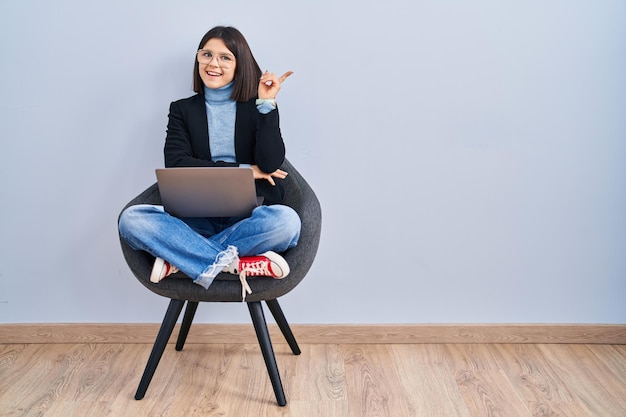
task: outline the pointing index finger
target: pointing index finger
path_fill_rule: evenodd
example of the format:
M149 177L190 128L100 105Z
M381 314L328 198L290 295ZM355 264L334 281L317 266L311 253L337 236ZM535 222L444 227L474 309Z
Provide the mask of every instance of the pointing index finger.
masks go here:
M288 71L280 77L278 81L281 83L285 81L285 79L292 75L293 73L293 71Z

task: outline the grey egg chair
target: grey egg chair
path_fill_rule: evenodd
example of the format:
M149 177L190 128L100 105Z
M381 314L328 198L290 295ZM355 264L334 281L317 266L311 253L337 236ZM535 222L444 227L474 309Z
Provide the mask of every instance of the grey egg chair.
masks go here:
M253 293L246 296L246 301L278 404L282 406L287 404L263 310L262 302L264 301L294 354L300 354L300 349L278 302L278 298L288 293L300 283L310 269L316 255L319 243L321 230L321 207L313 189L287 159L281 168L289 173L284 182L286 192L284 204L290 206L299 214L302 224L301 234L298 245L282 254L290 266L290 274L283 279L278 280L267 277L257 277L248 280ZM187 304L175 348L178 352L182 350L191 326L197 308L200 302L242 302L241 285L237 276L221 272L207 290L188 279L165 279L157 284L150 282L149 278L154 260L152 256L146 252L133 250L120 236L122 251L129 268L142 285L154 293L171 299L134 399L141 400L145 394L183 308ZM129 202L126 207L139 204L161 204L159 189L155 183Z

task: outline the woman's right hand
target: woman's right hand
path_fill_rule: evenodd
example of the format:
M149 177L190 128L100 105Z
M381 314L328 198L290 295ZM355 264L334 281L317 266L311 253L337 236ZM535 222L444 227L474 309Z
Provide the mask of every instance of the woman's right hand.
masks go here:
M278 77L273 73L267 71L263 73L260 79L258 89L258 99L276 99L277 94L280 90L282 84L287 78L293 74L293 71L288 71L280 77Z
M272 186L276 185L273 178L285 179L288 174L287 172L280 169L277 170L272 173L266 173L261 170L257 165L252 165L254 179L264 179L268 181Z

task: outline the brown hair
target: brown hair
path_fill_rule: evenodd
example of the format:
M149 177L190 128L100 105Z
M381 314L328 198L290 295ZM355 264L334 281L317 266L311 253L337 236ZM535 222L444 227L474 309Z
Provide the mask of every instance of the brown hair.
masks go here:
M202 49L209 40L214 38L221 39L229 50L234 54L236 62L233 92L231 98L237 101L247 101L256 97L258 93L258 85L261 74L261 70L253 55L249 46L245 38L236 28L232 27L216 26L207 32L203 37L197 49ZM196 93L204 94L204 84L199 73L199 64L196 55L194 67L194 77L193 88Z

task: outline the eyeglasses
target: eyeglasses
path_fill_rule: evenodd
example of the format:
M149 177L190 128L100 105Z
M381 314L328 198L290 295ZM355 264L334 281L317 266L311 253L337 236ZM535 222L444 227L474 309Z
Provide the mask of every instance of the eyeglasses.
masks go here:
M231 55L227 54L215 54L208 50L201 49L197 51L197 59L200 64L209 64L215 59L220 68L228 69L232 67L235 63L235 57Z

